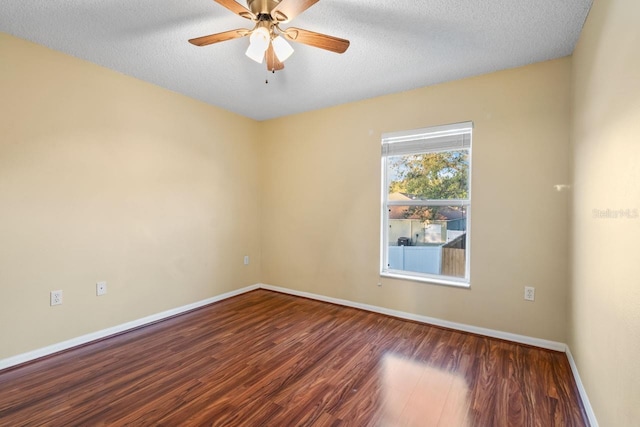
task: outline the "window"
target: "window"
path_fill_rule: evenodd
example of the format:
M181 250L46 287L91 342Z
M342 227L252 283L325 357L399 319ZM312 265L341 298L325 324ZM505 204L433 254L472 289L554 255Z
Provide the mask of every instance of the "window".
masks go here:
M409 131L391 133L382 135L382 200L381 275L393 277L460 286L469 286L469 220L471 208L470 186L472 123L468 122Z

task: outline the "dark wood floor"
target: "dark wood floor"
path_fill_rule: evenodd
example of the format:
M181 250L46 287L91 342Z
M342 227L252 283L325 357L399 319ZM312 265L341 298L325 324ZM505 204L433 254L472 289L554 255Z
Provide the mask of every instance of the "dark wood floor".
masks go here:
M188 425L245 426L483 426L583 426L587 424L565 354L515 344L263 290L258 290L140 329L0 373L0 426Z

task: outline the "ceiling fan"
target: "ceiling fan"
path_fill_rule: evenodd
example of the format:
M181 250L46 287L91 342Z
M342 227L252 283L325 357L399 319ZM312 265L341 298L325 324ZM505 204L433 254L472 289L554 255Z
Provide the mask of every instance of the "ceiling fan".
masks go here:
M234 0L213 0L240 16L253 21L256 25L251 29L237 29L191 39L188 41L197 46L204 46L233 39L249 36L250 44L246 52L248 57L259 63L266 59L267 69L274 72L284 68L283 62L293 53L293 49L285 39L338 53L344 53L351 43L347 40L298 28L281 28L280 24L287 23L320 0L247 0L247 8Z

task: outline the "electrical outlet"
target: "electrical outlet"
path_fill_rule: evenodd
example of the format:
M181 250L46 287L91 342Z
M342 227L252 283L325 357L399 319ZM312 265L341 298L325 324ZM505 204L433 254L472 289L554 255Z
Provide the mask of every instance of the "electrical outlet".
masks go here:
M528 301L534 301L535 299L535 289L536 288L532 287L525 286L524 295L524 299Z
M63 291L61 290L50 291L50 304L51 306L58 305L62 304L63 300Z
M96 282L96 295L99 296L105 295L107 292L107 283L106 281Z
M249 257L250 256L246 255L244 257L244 265L249 265Z

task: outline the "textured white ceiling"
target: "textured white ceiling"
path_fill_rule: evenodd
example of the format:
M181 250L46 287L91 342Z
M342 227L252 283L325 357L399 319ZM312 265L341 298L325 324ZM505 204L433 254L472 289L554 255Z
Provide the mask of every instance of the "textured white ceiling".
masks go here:
M255 119L263 120L425 86L569 55L573 51L593 0L321 0L283 28L294 26L349 39L352 46L342 55L294 43L295 53L285 63L285 70L267 74L265 65L255 63L243 54L249 40L244 38L198 48L186 42L191 38L237 28L250 27L251 23L210 0L1 0L0 5L0 30Z

